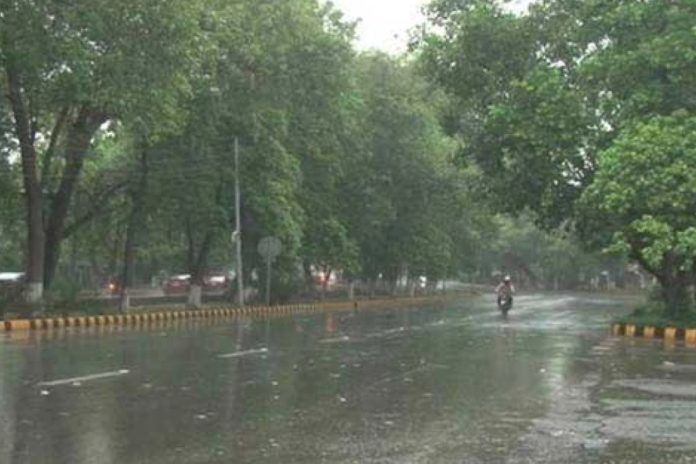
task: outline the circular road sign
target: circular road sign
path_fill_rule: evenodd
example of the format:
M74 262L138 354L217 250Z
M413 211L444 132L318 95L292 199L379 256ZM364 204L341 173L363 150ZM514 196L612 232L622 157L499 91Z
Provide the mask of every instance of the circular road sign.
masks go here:
M275 259L281 253L282 249L282 243L278 238L274 237L264 237L259 243L257 249L260 255L266 259Z

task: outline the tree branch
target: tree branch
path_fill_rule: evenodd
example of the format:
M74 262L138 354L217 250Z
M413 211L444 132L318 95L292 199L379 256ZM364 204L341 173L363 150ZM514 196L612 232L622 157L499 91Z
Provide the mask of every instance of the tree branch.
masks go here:
M99 193L92 203L89 209L72 223L66 227L63 234L63 238L66 239L72 235L83 226L101 214L108 212L110 204L108 198L125 187L128 183L127 181L123 181L110 186L105 190Z
M24 185L27 195L31 196L36 193L36 186L38 182L36 168L36 152L35 147L32 141L30 116L27 109L23 94L21 80L19 73L11 63L9 63L6 70L8 79L9 90L8 95L12 109L15 122L15 127L17 138L19 139L23 172Z
M53 156L54 156L57 144L69 114L69 106L66 105L59 113L51 133L49 144L45 154L42 167L41 182L42 189L46 188L48 184L50 173Z

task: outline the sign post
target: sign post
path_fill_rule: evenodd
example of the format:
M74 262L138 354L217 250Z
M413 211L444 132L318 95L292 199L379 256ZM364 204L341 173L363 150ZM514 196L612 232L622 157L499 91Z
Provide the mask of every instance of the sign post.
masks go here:
M237 286L237 303L239 307L244 307L244 291L243 274L242 251L241 215L241 202L239 166L239 142L236 136L234 142L235 185L235 230L232 236L235 246L236 257L235 258L235 274Z
M266 293L266 305L270 307L271 283L271 279L272 263L280 254L282 250L282 243L277 237L264 237L259 243L257 249L259 253L266 261L267 268Z

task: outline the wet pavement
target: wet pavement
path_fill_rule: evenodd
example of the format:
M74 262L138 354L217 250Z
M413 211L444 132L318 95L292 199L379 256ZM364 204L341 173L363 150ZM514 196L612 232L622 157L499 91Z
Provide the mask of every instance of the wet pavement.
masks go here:
M608 322L636 301L574 295L531 295L519 297L507 323L499 317L490 299L467 299L436 307L311 315L265 320L188 322L148 329L96 329L84 331L9 335L0 340L0 463L565 463L696 462L696 349L657 341L615 338L608 336Z

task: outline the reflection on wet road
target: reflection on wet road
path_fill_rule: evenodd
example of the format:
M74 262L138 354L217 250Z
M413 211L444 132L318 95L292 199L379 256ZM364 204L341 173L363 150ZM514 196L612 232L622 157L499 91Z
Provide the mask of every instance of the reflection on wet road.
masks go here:
M630 301L595 297L533 295L520 297L508 321L502 321L488 298L450 303L442 307L299 316L282 319L208 323L194 322L140 331L114 330L12 336L0 341L0 463L421 463L696 462L696 349L653 341L612 338L607 335L608 320L630 308Z

